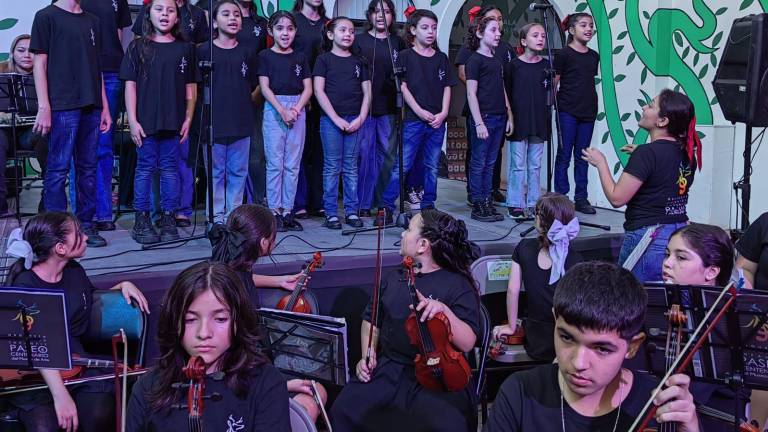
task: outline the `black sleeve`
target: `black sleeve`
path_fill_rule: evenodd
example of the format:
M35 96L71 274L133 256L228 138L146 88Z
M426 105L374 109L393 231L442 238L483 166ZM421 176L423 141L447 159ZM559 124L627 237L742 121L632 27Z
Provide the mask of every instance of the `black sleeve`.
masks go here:
M362 319L366 321L371 322L372 307L374 306L372 304L373 300L371 296L364 310L362 315ZM390 274L387 274L386 277L382 277L379 293L379 300L381 303L382 294L387 286L388 286L388 282ZM381 311L381 306L378 310ZM376 321L381 322L380 319Z
M401 82L408 82L407 76L408 78L408 69L411 67L408 63L408 58L409 56L407 51L403 51L399 53L396 62L396 66L401 69L404 68L404 72L401 75Z
M485 432L516 432L522 430L519 415L522 410L522 387L517 377L513 375L505 380L496 396L487 421L483 430Z
M138 39L131 42L122 61L120 71L119 78L124 81L131 81L138 82L138 65L139 41Z
M449 307L455 316L471 327L478 338L482 337L480 325L480 314L479 297L474 287L462 277L464 283L458 295Z
M190 59L191 59L189 68L187 68L185 75L185 84L195 83L199 82L198 75L198 71L196 49L194 44L188 43L187 46L187 52Z
M362 58L360 58L361 74L361 82L370 81L371 79L370 75L369 66Z
M118 31L126 27L131 26L132 20L129 6L127 0L118 0L118 6L117 25Z
M565 64L565 47L557 52L554 56L553 65L556 75L562 74Z
M480 77L481 67L481 59L477 56L471 56L467 61L465 65L465 72L466 80L472 80L479 81Z
M313 72L313 76L318 77L316 76L327 77L327 70L326 57L328 57L324 55L320 55L316 60Z
M466 65L467 60L471 57L472 53L473 53L466 45L462 44L458 51L454 61L454 65L458 66L462 65Z
M261 382L257 389L258 394L252 399L252 403L250 411L254 419L252 431L290 432L291 428L289 412L289 396L286 383L282 375L278 372L276 368L270 364L261 365L262 371Z
M300 53L299 54L300 58L300 62L302 65L300 76L300 77L302 81L307 78L312 78L312 74L308 59L307 58L304 54Z
M768 228L768 212L765 212L753 222L744 233L736 244L737 251L748 260L758 264L764 247L764 242Z
M452 87L458 85L458 80L457 75L453 67L450 66L447 55L441 52L440 54L443 58L443 65L446 72L446 82L445 87Z
M259 84L259 57L255 51L251 51L248 56L248 60L247 60L249 64L248 68L250 81L252 89L255 89Z
M37 12L34 18L31 34L30 51L37 53L47 54L50 48L51 28L50 16L46 13L44 13L45 9Z
M654 167L653 158L653 154L650 148L645 145L639 145L631 155L624 172L630 174L644 183L653 173Z
M149 381L154 374L150 373L140 378L135 384L132 389L127 406L126 419L126 432L141 432L145 431L147 427L146 422L149 417L150 406L146 398Z
M257 56L258 57L256 73L257 73L257 76L268 76L268 64L269 66L267 59L268 57L260 52Z
M516 245L512 255L512 260L516 263L520 264L521 258L521 246L525 240L523 240Z
M141 9L134 22L131 31L137 36L143 36L143 18L146 12L146 4Z

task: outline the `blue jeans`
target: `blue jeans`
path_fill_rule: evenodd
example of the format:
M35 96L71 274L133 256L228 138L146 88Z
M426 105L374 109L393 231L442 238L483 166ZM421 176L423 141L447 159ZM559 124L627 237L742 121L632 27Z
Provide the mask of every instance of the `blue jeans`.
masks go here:
M662 280L662 268L665 257L665 250L673 232L679 228L688 224L686 223L679 223L675 224L663 224L658 230L655 237L633 269L632 272L638 279L641 283L648 282L656 282ZM643 227L639 229L625 232L618 260L618 264L622 266L639 242L649 227Z
M539 143L531 144L526 140L510 142L508 146L508 185L506 206L512 208L519 208L534 207L541 193L540 178L541 161L544 148L544 143Z
M213 199L214 223L224 223L229 215L235 208L243 203L243 198L248 171L248 167L250 143L250 137L245 137L228 144L214 143L212 150L213 163L212 167L213 189ZM204 152L204 159L207 164L207 152Z
M292 127L288 127L283 121L279 112L267 101L264 106L263 123L264 146L262 151L266 156L266 187L267 200L269 208L275 211L282 209L284 213L292 210L295 199L301 161L305 140L305 110L302 109ZM275 95L282 106L286 108L292 108L298 101L301 95Z
M158 169L160 173L160 205L163 212L175 212L179 205L179 136L174 134L151 135L144 138L142 146L137 148L137 161L134 185L134 208L138 211L151 211L150 193L153 177Z
M558 149L555 162L554 183L555 191L564 195L568 194L570 189L568 175L568 170L572 154L574 158L574 177L575 189L574 200L587 199L588 195L588 163L582 159L582 151L590 146L594 127L594 121L587 122L578 120L575 116L561 111L559 115L561 124L562 146Z
M97 140L101 113L100 109L90 107L79 109L52 112L52 121L43 192L45 209L49 211L58 211L63 212L67 210L67 203L65 191L65 185L72 160L74 160L76 176L76 214L84 228L91 228L95 212L97 153Z
M394 115L368 116L361 131L359 158L358 185L358 196L360 208L369 209L373 208L374 191L382 171L382 166L390 149L390 138L393 134Z
M491 197L492 187L492 180L494 167L505 131L507 117L504 115L496 115L482 114L482 120L488 131L488 137L484 139L477 138L477 130L475 126L475 122L470 122L469 138L472 149L470 163L469 184L471 199L474 202Z
M357 214L358 208L358 196L357 192L358 172L357 166L359 149L360 132L346 133L337 127L327 116L323 115L320 120L320 134L322 141L324 159L323 176L323 184L324 192L323 196L324 208L327 217L337 216L338 210L338 190L339 174L343 179L343 199L345 215ZM351 121L357 116L341 116L347 121Z
M436 129L422 121L408 121L403 124L403 170L406 177L416 164L420 164L417 160L417 155L421 154L423 158L423 177L424 193L421 204L421 208L434 207L437 193L437 173L441 150L445 134L445 123ZM400 190L399 181L399 158L396 158L391 172L389 184L382 197L384 206L390 209L395 209L395 200L399 195Z

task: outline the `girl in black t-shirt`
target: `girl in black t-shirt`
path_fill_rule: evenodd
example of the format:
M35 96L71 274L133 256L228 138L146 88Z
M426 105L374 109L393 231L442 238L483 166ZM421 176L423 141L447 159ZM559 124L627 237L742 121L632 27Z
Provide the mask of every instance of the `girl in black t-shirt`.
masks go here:
M209 29L206 11L197 5L191 4L189 0L175 0L178 9L179 27L179 38L187 42L198 44L209 40ZM139 18L134 22L131 30L136 37L142 37L152 30L151 24L147 23L143 19ZM145 16L150 0L143 0L144 5L137 16L139 17Z
M179 39L179 22L177 5L174 0L153 0L144 8L145 14L136 20L144 22L145 35L131 42L121 68L120 78L125 81L125 101L131 137L137 148L137 162L134 186L134 207L137 211L135 223L131 235L138 243L147 244L178 239L175 214L180 205L180 190L187 177L180 175L181 146L188 148L188 139L196 98L195 49L192 44ZM150 192L152 180L156 171L160 171L160 206L162 211L159 236L152 223L150 216Z
M673 231L687 224L688 218L686 209L696 167L701 168L701 144L696 129L694 105L686 95L666 88L645 107L638 125L650 132L651 143L643 145L628 145L622 148L623 152L631 153L628 163L618 180L614 182L613 175L603 154L595 148L588 148L582 151L582 159L597 168L604 193L611 205L617 208L626 205L624 228L625 232L618 263L630 269L641 282L661 280L665 247Z
M49 212L36 215L27 222L22 236L20 227L16 229L9 235L7 255L19 258L10 268L6 286L64 290L70 348L73 353L88 357L79 338L89 330L94 287L80 264L75 260L84 257L87 239L78 220L69 213ZM20 393L4 400L19 409L19 419L28 432L41 432L61 429L88 431L101 431L114 429L114 398L112 386L105 381L94 381L66 387L59 371L42 369L40 373L49 389ZM126 301L134 300L142 311L149 312L148 303L137 287L130 282L121 282L110 289L121 291ZM93 369L84 371L85 376L110 373Z
M504 84L504 69L502 64L493 57L493 50L498 46L501 35L500 23L494 18L486 16L468 28L467 45L476 52L467 61L465 68L467 80L467 98L472 120L468 134L470 145L473 149L470 162L469 186L473 209L471 215L473 219L488 222L501 221L504 217L494 208L492 196L492 173L504 135L509 135L513 132L512 115Z
M320 133L323 144L324 165L323 174L323 197L326 219L324 226L330 229L341 229L341 223L338 217L338 183L340 174L343 179L343 195L345 223L354 228L362 227L363 223L358 214L359 207L357 190L360 129L368 115L371 93L371 85L367 66L361 58L352 54L351 48L355 38L354 25L350 19L345 17L336 17L327 23L326 30L325 52L318 57L313 70L315 96L324 113L320 120Z
M341 432L354 431L470 431L475 416L471 384L462 390L451 392L437 392L423 388L416 379L413 362L418 349L410 344L405 328L405 322L411 311L408 287L400 271L392 271L382 280L380 298L378 323L371 323L371 312L374 306L369 304L364 313L361 331L363 357L355 367L355 379L346 385L333 405L331 418L334 430ZM451 342L457 351L467 352L472 349L479 334L479 297L469 268L475 257L474 245L469 241L465 223L435 209L424 209L410 220L409 227L401 235L400 255L412 257L419 266L416 281L420 301L416 308L424 319L431 319L438 313L444 313L449 322L452 334ZM367 361L366 356L371 325L374 325L372 351Z
M205 364L204 397L218 393L218 397L206 400L200 420L201 430L290 431L288 396L285 381L263 352L258 317L250 303L245 289L235 273L223 263L201 262L181 272L176 278L164 297L158 321L157 341L160 352L159 362L133 388L127 408L127 432L188 429L189 421L187 409L179 409L173 406L187 401L187 389L174 386L178 382L189 382L182 370L192 356L201 358Z
M566 17L563 22L563 30L568 33L568 45L558 52L554 60L554 67L556 71L555 84L557 95L562 142L558 149L555 164L554 183L555 191L567 196L570 189L568 178L568 172L572 153L574 156L574 180L575 186L574 199L577 213L596 214L595 210L588 201L588 165L580 159L581 151L590 146L597 112L597 94L594 79L598 72L599 54L587 47L595 32L593 17L586 13L576 13Z
M266 100L263 117L263 131L267 169L267 203L277 219L279 231L300 231L304 228L294 218L293 209L306 133L306 107L312 93L311 72L305 55L293 49L293 45L296 29L296 20L290 12L280 11L271 16L268 27L275 42L271 49L261 53L259 57L259 78L262 94Z
M517 329L520 288L525 286L527 318L524 320L526 352L534 359L551 362L555 357L553 337L555 323L552 314L552 301L556 285L561 276L572 266L579 262L579 256L570 251L570 243L579 233L579 222L575 216L573 203L565 196L555 193L545 193L537 202L535 208L536 227L539 234L538 239L523 239L515 248L512 258L512 263L506 298L508 324L495 327L492 332L495 339L513 335Z

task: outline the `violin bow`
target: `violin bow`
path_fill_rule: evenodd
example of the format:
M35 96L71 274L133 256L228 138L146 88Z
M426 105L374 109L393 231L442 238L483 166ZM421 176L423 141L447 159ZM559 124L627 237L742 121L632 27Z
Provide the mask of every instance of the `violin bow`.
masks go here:
M655 414L657 407L655 406L651 407L653 401L662 390L667 380L674 374L683 372L688 366L692 360L695 354L703 344L709 334L714 330L716 325L721 319L736 299L738 292L733 282L730 282L720 293L698 326L688 339L686 344L672 363L666 373L652 393L651 397L646 403L633 423L628 430L631 431L643 431ZM731 295L712 321L709 324L710 318L719 304L720 304L727 293ZM644 418L641 414L647 412ZM704 329L708 322L708 328Z
M368 365L374 348L373 344L374 328L378 327L378 315L380 304L380 291L382 272L382 259L381 248L383 232L385 209L379 209L377 213L378 228L377 233L377 247L374 285L372 297L371 320L369 329L368 344L366 351L366 365Z
M328 432L333 432L333 431L327 412L321 399L318 391L316 385L316 381L310 380L311 387L314 399L319 408L320 408L323 419L328 429Z
M116 406L116 424L117 432L125 432L126 424L127 383L128 371L128 344L127 337L123 328L120 328L119 333L112 336L112 346L114 365L115 392ZM118 361L117 345L122 343L123 350L122 374L120 370L120 365Z

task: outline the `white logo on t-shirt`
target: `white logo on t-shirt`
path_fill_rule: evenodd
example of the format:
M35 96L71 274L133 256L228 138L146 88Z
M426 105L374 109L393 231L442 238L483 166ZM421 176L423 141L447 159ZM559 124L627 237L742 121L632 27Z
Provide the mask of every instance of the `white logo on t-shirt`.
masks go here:
M92 27L90 30L90 36L92 43L93 46L96 46L95 41L95 33Z
M188 64L187 60L185 56L183 56L180 63L179 68L180 66L180 71L181 73L185 73L185 68L186 68Z
M194 19L190 19L188 26L190 30L190 31L194 31L195 27L195 23Z
M395 49L393 49L393 61L396 62L397 62L398 55L398 51Z
M244 421L243 417L241 417L237 420L230 414L227 421L227 432L235 432L243 430L245 427Z
M259 26L255 26L254 29L254 33L255 37L259 37L262 30L263 29Z
M355 74L357 78L360 78L360 67L361 66L357 65L355 67Z
M302 67L301 65L297 64L296 63L294 70L297 77L299 77L301 75Z
M241 73L243 78L245 78L248 70L248 66L247 66L246 62L242 62L241 69Z
M118 12L118 7L117 0L112 0L112 4L115 12Z
M438 74L439 81L443 81L443 80L445 76L445 70L441 69L439 69Z
M508 63L512 61L511 51L507 51Z

